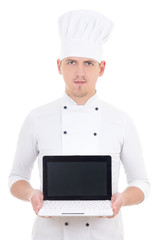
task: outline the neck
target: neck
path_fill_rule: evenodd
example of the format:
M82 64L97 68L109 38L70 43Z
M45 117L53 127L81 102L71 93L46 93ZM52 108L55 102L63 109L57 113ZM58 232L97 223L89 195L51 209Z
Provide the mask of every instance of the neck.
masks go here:
M85 104L89 99L90 98L94 95L95 95L96 91L96 90L92 93L82 97L78 97L73 95L66 91L66 94L74 100L77 104L78 105L85 105Z

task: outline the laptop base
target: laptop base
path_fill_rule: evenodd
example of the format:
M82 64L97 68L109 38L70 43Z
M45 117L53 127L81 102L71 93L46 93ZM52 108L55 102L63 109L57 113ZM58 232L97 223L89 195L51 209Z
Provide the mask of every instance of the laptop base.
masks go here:
M85 201L43 201L43 205L39 212L38 216L112 216L113 214L112 206L111 205L111 201L106 200L103 201L93 201L89 202ZM62 206L62 207L57 209L57 207L55 203ZM89 206L92 204L93 204L93 206ZM64 203L64 207L63 205Z

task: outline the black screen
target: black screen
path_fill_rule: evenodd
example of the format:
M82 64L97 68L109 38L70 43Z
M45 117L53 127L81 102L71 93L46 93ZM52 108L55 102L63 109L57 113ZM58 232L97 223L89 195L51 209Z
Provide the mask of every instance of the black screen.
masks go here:
M110 199L111 195L111 165L109 159L104 157L96 156L54 156L56 157L50 156L45 156L44 159L44 194L47 199L89 199Z

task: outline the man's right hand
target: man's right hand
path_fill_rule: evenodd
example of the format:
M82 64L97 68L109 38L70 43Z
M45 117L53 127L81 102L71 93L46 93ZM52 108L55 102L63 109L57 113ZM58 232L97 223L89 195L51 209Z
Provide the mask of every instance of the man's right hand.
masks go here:
M38 213L40 209L42 206L43 199L43 195L41 191L36 189L33 189L32 193L31 194L30 199L29 199L32 205L33 209L38 216Z
M44 196L43 195L41 191L33 188L32 187L29 182L28 182L24 180L20 180L16 182L11 186L11 193L16 197L19 199L27 201L30 201L32 205L34 212L38 215L40 209L41 209Z

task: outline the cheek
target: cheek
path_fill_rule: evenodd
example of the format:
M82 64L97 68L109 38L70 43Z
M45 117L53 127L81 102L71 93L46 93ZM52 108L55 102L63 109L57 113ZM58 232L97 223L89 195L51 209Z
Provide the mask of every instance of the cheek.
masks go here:
M70 71L63 71L62 76L63 74L63 78L66 84L69 85L72 83L74 77L72 72Z
M74 75L74 70L70 68L66 68L64 69L63 70L63 76L66 76L68 78L72 78Z
M91 82L96 82L98 78L99 74L99 72L97 71L90 71L88 74L88 75L90 79L91 80L93 81Z

